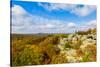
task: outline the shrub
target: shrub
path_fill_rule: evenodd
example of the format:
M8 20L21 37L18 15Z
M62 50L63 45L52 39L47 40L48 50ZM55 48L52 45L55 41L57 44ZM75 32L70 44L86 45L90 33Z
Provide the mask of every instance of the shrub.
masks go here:
M51 64L58 64L67 63L67 60L64 54L60 54L58 55L54 55L52 58Z
M71 48L70 44L71 43L67 42L64 47L64 49L67 48Z
M15 56L12 57L12 65L15 66L19 66L30 65L34 65L41 64L43 59L43 57L42 59L43 55L37 51L34 50L36 49L27 48L26 47L23 51L19 52L19 54Z

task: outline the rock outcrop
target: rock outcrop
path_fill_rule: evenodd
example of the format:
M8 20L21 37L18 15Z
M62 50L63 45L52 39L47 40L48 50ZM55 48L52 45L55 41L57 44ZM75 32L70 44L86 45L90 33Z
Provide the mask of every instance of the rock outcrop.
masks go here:
M60 52L65 54L68 62L71 63L77 62L88 61L95 61L96 59L96 36L96 32L91 33L83 35L74 33L76 34L69 34L67 38L60 38L60 42L59 42L58 46L60 50ZM89 59L91 56L95 56L94 58L90 59ZM85 58L83 57L88 58L88 60L84 59ZM71 47L68 47L69 46ZM82 55L79 55L80 54Z

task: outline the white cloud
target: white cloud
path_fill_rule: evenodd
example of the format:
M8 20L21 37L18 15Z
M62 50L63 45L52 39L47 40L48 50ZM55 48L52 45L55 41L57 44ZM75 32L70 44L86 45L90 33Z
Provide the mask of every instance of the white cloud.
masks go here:
M77 30L82 31L90 29L92 29L96 28L97 23L96 20L91 20L87 22L84 22L86 23L77 27Z
M77 25L75 23L71 22L70 23L69 22L67 26L70 28L75 28Z
M95 20L93 20L89 22L86 24L90 26L96 27L97 23L97 21Z
M24 31L24 34L27 30L27 28L31 28L32 24L31 21L32 23L32 16L25 11L23 7L22 9L22 7L18 5L14 5L12 8L12 32L17 33L23 33Z
M73 8L71 12L79 16L86 16L90 14L97 9L96 8L95 6L83 5L85 6L81 8L75 7L77 8Z
M51 11L54 10L68 10L74 8L76 5L67 4L55 3L44 4L42 3L38 3L39 6L41 6L47 10Z
M25 8L23 8L18 5L14 5L12 10L12 14L13 13L17 15L17 14L20 15L18 14L23 15L27 13L24 9Z
M79 16L86 16L90 14L94 11L96 10L96 6L92 5L85 5L82 7L78 6L80 5L70 4L64 4L58 3L54 3L46 4L40 3L37 5L41 6L47 10L51 11L58 10L62 10L69 11L69 12Z
M78 26L80 25L78 25L74 22L66 22L59 20L53 19L49 19L34 15L29 14L25 9L18 5L14 5L12 8L12 33L70 33L75 31L76 30L85 30L91 27L92 28L95 24L96 26L96 20L90 21L85 25L84 26L82 25Z
M55 30L62 28L64 25L62 21L56 20L51 19L51 20L38 16L33 15L35 16L30 15L26 10L25 12L25 9L18 5L14 5L12 8L12 33L34 33L45 32L49 32L47 33L55 31L53 32L59 32Z

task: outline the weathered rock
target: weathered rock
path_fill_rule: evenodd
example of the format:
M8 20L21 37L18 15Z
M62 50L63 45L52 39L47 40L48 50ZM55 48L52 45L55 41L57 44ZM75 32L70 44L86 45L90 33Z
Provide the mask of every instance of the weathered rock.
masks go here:
M96 34L89 33L91 34L83 34L85 35L77 34L72 34L68 35L68 38L60 38L60 42L58 46L61 51L60 52L61 54L65 54L66 58L69 63L80 62L83 60L83 57L86 52L91 53L94 55L92 56L92 54L90 58L93 60L91 61L93 61L96 57L95 57L96 53ZM72 46L70 47L65 47L65 46L68 42L68 45ZM94 59L91 58L92 57L94 58Z

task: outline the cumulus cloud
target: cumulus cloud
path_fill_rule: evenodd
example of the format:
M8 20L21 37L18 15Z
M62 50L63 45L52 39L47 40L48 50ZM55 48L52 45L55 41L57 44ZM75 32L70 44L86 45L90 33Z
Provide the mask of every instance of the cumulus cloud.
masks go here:
M59 32L60 28L64 27L63 21L51 19L52 20L38 16L35 16L34 14L34 16L30 14L26 11L25 10L24 8L18 5L14 5L12 8L12 33L40 33L38 32L44 33L44 32L48 33L52 32L50 33L55 32Z
M92 5L78 5L72 4L68 4L54 3L45 4L43 3L39 3L38 5L44 8L49 11L62 10L69 11L69 12L79 16L86 16L90 14L94 11L96 10L96 6Z
M89 22L86 24L90 26L96 27L97 23L97 21L95 20L93 20Z
M18 6L20 5L14 5L12 8L12 15L16 15L17 16L18 15L23 16L27 14L27 12L23 9L25 8Z
M14 33L19 32L25 32L25 30L22 30L28 27L31 27L32 22L31 24L32 20L31 15L30 15L25 11L23 7L21 7L18 5L14 5L12 8L12 32L16 32ZM27 31L27 30L26 29L26 31Z
M82 31L89 30L87 29L92 29L96 28L97 24L96 20L91 20L87 22L84 22L86 23L77 27L77 30Z
M86 25L82 26L84 25L78 25L74 22L67 22L59 20L54 19L50 19L42 17L43 16L32 15L27 12L24 8L18 5L14 5L12 8L12 24L11 22L12 26L12 33L27 33L25 34L29 33L27 34L34 33L71 33L76 31L74 30L85 30L91 27L91 28L95 26L96 24L96 20L89 21Z
M94 11L96 10L96 6L94 6L84 5L84 7L77 7L73 8L71 12L79 16L86 16L90 14Z
M77 25L75 23L71 22L70 23L69 22L67 26L70 28L75 28Z

